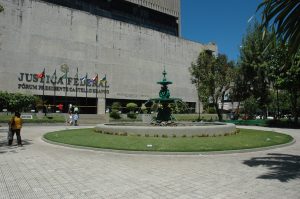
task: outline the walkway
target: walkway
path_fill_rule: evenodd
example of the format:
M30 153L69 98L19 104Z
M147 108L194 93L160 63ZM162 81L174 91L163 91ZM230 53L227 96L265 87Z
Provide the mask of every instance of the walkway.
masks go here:
M300 199L300 130L274 129L275 131L290 134L298 141L294 144L287 147L256 152L210 155L158 155L136 154L126 154L70 148L46 143L40 137L46 132L61 130L67 127L48 126L42 127L24 127L22 134L25 141L24 147L9 147L4 145L5 137L5 132L0 132L0 199L34 199L63 198L68 199L75 198L90 199L88 198L98 199L102 198L109 199L192 199L200 198L207 199L219 199L224 198L233 199L248 198L281 199L285 198L292 199Z

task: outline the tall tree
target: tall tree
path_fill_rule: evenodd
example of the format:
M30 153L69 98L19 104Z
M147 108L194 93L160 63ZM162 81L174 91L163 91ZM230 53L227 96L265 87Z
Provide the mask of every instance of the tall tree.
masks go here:
M266 48L271 45L269 45L273 37L269 32L266 32L263 40L263 33L260 29L259 25L256 21L255 23L248 27L247 33L243 39L242 43L242 47L240 50L240 62L241 72L245 82L250 90L248 92L256 99L260 109L261 109L266 117L267 113L267 105L270 101L269 94L269 88L270 84L268 76L268 70L269 62L271 58L271 52L272 48Z
M262 9L262 24L266 32L268 28L270 23L275 27L277 37L284 40L285 43L288 43L290 53L296 54L300 47L300 18L299 20L300 12L300 0L265 0L258 6L257 10Z
M189 69L192 77L191 78L192 84L195 84L197 91L199 103L199 108L198 113L199 111L199 116L198 120L200 120L200 103L202 103L204 108L208 106L209 97L209 93L207 87L204 85L203 80L203 75L208 69L206 68L210 68L213 64L214 60L214 58L210 52L201 52L198 57L196 63L192 63L190 68Z
M289 53L287 45L281 42L276 42L276 47L272 56L272 60L270 62L270 76L274 85L275 89L285 90L289 93L290 99L291 108L291 112L293 115L295 123L299 122L298 121L299 113L298 101L300 94L299 95L300 89L300 49L294 56Z
M198 92L198 96L201 101L205 104L212 103L218 115L219 122L222 120L222 108L219 107L219 103L223 101L226 92L229 90L232 79L234 63L229 61L228 60L226 55L220 55L216 57L209 51L204 51L199 54L198 58L196 63L192 63L190 70L192 83L196 86Z

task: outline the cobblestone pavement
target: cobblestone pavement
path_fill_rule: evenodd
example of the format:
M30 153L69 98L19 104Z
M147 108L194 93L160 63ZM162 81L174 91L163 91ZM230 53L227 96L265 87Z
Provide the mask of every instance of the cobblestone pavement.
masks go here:
M294 144L286 147L256 152L209 155L161 155L139 154L127 154L71 148L47 143L41 139L41 135L47 132L65 129L66 127L49 126L41 127L23 127L22 136L25 143L24 147L6 147L5 133L0 131L0 199L35 199L62 198L69 199L73 198L92 199L106 198L111 199L193 199L197 198L214 199L228 198L233 199L237 198L292 199L300 199L300 130L280 129L272 129L278 132L283 132L291 135L298 141Z

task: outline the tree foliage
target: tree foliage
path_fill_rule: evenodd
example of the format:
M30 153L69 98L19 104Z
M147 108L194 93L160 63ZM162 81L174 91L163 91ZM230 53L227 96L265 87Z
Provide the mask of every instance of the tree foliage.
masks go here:
M234 102L238 102L236 113L237 114L239 114L240 103L247 99L251 95L249 91L250 91L250 86L246 81L247 77L246 79L243 73L242 74L241 68L237 68L234 70L235 74L233 81L233 84L230 90L229 91L229 97L232 103Z
M5 108L9 111L13 112L14 111L19 111L21 112L28 109L28 107L33 107L35 104L35 97L31 95L27 95L19 93L12 93L4 92L0 91L0 99L1 109Z
M293 55L289 50L289 45L282 40L276 39L274 32L262 32L258 23L254 23L248 30L246 35L243 39L239 64L241 73L240 74L243 84L236 84L247 90L248 95L254 97L257 101L259 110L262 110L264 116L267 116L267 111L271 106L274 111L274 95L270 94L276 90L280 90L280 93L287 93L290 99L289 103L291 108L291 112L295 118L295 122L297 122L299 113L298 103L300 84L300 56L299 52ZM276 93L276 103L278 107L280 103Z
M281 115L285 115L289 114L292 106L291 107L290 95L288 91L284 90L279 90L277 93L277 90L272 90L271 95L271 102L268 107L269 111L270 112L277 115L278 108Z
M239 63L242 77L246 87L248 89L249 96L252 96L257 100L259 107L264 113L266 117L267 106L270 101L269 94L270 85L269 76L269 63L271 59L272 48L267 48L273 38L272 34L268 32L265 33L265 37L263 40L263 32L261 31L257 22L256 22L248 28L247 33L243 39L242 43L242 47L240 50L240 59Z
M288 50L288 46L281 42L275 42L275 48L270 65L270 77L276 89L286 90L290 98L291 110L294 117L296 123L298 122L299 110L298 100L299 96L300 88L300 49L295 55L291 55Z
M226 55L221 54L216 57L210 52L205 51L200 53L196 62L197 63L192 63L189 69L192 77L191 80L193 84L195 84L196 88L198 92L198 96L202 103L206 106L211 103L215 108L218 115L219 120L222 121L222 108L223 107L219 108L219 102L223 101L225 94L229 89L231 84L234 73L233 71L234 63L228 60Z
M171 109L173 114L182 113L187 113L188 111L188 106L185 102L181 101L179 101L175 103L170 103L169 106Z
M256 114L257 113L259 108L257 102L256 98L255 98L252 96L250 96L250 97L245 100L244 99L243 108L244 112L247 117L245 118L249 119L253 119Z
M300 0L265 0L258 6L257 10L262 9L262 25L265 31L268 29L270 23L274 26L276 31L276 35L279 40L283 39L284 43L288 43L290 52L295 55L299 49L300 45L300 24L299 20L300 12Z

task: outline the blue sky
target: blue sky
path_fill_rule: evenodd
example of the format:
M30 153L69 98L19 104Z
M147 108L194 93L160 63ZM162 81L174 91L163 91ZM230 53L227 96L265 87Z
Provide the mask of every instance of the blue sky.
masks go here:
M260 15L256 11L257 6L263 1L261 0L181 0L181 33L183 38L205 44L211 42L215 42L218 47L219 53L225 54L232 60L237 60L239 53L239 48L241 44L242 38L249 24L248 21L254 14L257 20L260 20Z

